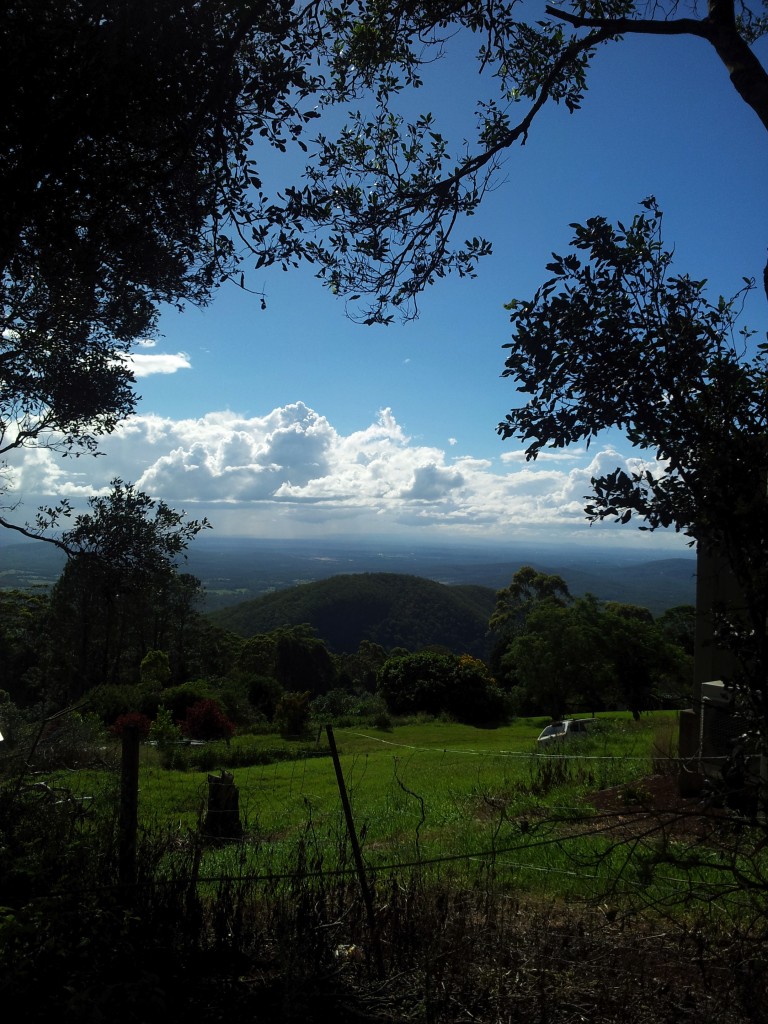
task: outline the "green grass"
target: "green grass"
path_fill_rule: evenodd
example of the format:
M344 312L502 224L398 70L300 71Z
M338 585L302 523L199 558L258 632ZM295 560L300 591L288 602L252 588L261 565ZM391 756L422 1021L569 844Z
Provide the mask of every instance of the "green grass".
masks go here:
M355 811L365 823L375 822L378 835L421 816L421 800L425 801L433 827L466 814L468 802L516 793L522 808L532 779L542 774L541 764L555 761L573 766L566 779L562 779L550 801L569 801L590 787L598 789L648 772L655 719L649 716L638 723L616 715L602 719L609 728L569 747L566 753L580 756L577 761L538 753L535 741L542 726L542 719L521 720L510 726L492 730L439 721L407 724L390 731L360 728L336 729L335 734L346 782ZM305 824L310 809L316 820L339 811L339 796L330 756L307 759L294 759L233 769L246 825L270 833ZM166 819L192 827L206 798L206 772L168 771L160 767L152 747L143 748L141 815L154 821ZM243 738L256 749L320 753L328 749L325 734L321 732L317 744L297 743L269 735Z
M529 890L571 892L588 882L584 868L576 864L573 839L562 842L562 825L589 814L588 793L649 774L654 736L664 715L646 716L637 724L628 715L601 716L591 737L569 745L563 754L540 754L535 743L545 719L520 720L507 727L490 730L439 721L408 723L387 732L370 728L337 728L334 734L367 866L374 871L395 864L430 864L429 870L443 877L448 873L470 879L489 870ZM329 755L233 769L246 836L245 846L210 850L204 856L203 873L291 873L300 857L325 870L349 866L349 852L334 769ZM180 835L191 834L203 815L207 790L206 773L167 771L159 767L147 748L141 774L140 814L147 827L169 826ZM292 743L268 736L246 738L262 750L290 748ZM316 746L327 750L326 736L321 731ZM292 744L305 755L306 745Z
M370 876L418 874L420 880L444 882L481 891L490 883L506 892L580 900L611 899L627 904L658 907L680 905L692 896L726 916L745 899L728 889L731 879L716 851L685 867L686 850L677 847L658 857L658 841L652 834L633 846L606 832L590 801L592 794L618 785L630 789L653 771L661 753L674 754L675 714L655 713L634 722L629 715L600 715L590 735L551 752L538 751L535 740L546 720L521 720L500 729L480 729L444 721L412 721L388 731L360 726L334 730L357 833ZM201 846L200 878L289 878L353 871L351 848L325 732L319 729L312 738L293 742L273 736L238 736L232 743L202 747L214 772L217 757L258 759L261 763L231 768L239 792L243 842ZM164 769L158 750L148 745L141 747L139 808L141 840L166 853L159 861L169 876L186 872L199 839L207 802L207 771ZM89 806L114 815L116 773L84 771L57 776L56 781L95 798ZM759 873L761 866L746 847L745 872Z

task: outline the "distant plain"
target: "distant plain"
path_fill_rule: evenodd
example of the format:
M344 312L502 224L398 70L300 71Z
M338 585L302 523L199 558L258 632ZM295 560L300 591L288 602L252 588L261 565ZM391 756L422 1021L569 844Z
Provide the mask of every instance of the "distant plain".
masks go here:
M205 610L210 611L253 599L274 591L341 574L369 572L407 573L447 584L476 584L496 590L508 585L514 573L523 565L563 576L574 596L589 592L603 600L627 602L647 607L656 615L675 605L694 603L696 562L692 554L672 557L661 550L656 558L652 553L628 549L522 544L500 548L453 545L401 547L390 542L350 543L339 541L264 541L251 538L205 537L195 544L182 568L200 578L206 590ZM39 542L5 543L4 537L0 543L0 587L26 589L52 586L63 568L66 556L52 545Z

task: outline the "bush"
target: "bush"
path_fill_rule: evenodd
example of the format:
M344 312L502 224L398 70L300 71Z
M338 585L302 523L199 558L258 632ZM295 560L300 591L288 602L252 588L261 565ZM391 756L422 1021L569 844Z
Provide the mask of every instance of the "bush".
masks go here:
M392 731L393 727L393 721L388 712L384 708L371 718L373 727L383 731Z
M398 715L426 714L435 716L445 713L459 721L475 725L495 724L508 718L509 712L505 697L498 688L484 663L468 655L457 655L427 652L388 658L379 674L379 691L391 713Z
M260 712L269 719L273 718L278 703L283 694L284 690L280 683L272 677L263 675L254 675L247 678L248 699L253 708Z
M182 733L192 739L203 740L230 739L235 730L235 726L224 714L216 701L209 699L202 699L187 709L186 716L181 725Z
M300 736L305 734L308 730L310 718L310 692L306 691L302 693L294 692L285 692L279 701L275 712L274 723L282 736Z
M170 710L166 708L160 708L155 719L150 728L149 739L156 744L159 752L162 766L166 769L181 768L183 760L183 754L179 746L182 740L182 733L180 728L173 720Z
M160 696L162 706L169 709L173 720L177 722L184 720L188 710L198 702L213 699L212 687L204 680L198 680L165 689Z
M137 728L140 740L144 741L148 738L150 731L151 723L148 717L141 712L136 711L132 711L120 715L114 722L108 731L113 735L121 739L126 727L133 727Z
M142 692L138 686L105 684L95 687L87 693L88 708L99 717L106 724L114 723L121 715L138 710L147 712Z
M79 769L103 763L107 739L101 720L94 713L82 716L75 711L48 722L31 756L36 767L48 770L59 768Z

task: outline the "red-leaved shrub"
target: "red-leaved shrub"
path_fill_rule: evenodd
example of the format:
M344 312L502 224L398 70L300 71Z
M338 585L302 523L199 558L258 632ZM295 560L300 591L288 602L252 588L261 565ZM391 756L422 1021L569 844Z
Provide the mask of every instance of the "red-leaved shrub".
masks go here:
M110 733L118 738L122 737L125 727L136 727L139 733L139 737L142 741L147 739L151 725L150 719L144 714L136 711L121 714L114 722L110 728Z
M192 739L206 740L229 739L235 731L235 726L225 715L216 701L209 699L202 699L187 709L185 720L180 723L182 733Z

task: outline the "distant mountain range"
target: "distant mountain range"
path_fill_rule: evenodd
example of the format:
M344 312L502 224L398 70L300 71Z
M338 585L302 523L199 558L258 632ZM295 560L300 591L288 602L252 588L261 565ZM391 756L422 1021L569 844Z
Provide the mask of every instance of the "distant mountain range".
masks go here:
M563 576L575 596L589 591L604 600L617 600L648 607L655 616L673 605L694 603L696 562L693 556L655 558L632 549L617 550L612 548L519 544L497 548L463 545L437 545L406 548L387 541L351 544L339 541L283 542L207 536L196 541L183 568L201 578L206 590L206 611L214 611L305 583L352 574L395 574L421 578L451 587L477 586L495 591L507 585L522 564ZM8 543L0 530L0 587L26 589L54 584L64 565L64 555L52 546L40 542Z

